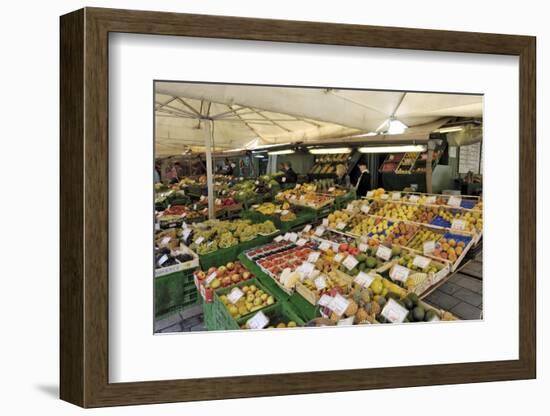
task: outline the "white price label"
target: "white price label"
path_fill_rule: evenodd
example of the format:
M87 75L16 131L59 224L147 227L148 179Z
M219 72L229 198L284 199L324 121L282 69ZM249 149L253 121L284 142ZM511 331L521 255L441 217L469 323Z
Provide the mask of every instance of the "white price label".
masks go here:
M305 262L300 266L298 267L297 271L301 273L305 276L308 276L313 272L314 268L314 264L313 264L309 262Z
M336 228L339 230L343 230L346 226L346 223L344 222L339 222L336 224Z
M279 212L281 213L280 214L283 216L288 214L290 212L287 210L283 210Z
M168 257L165 253L158 261L158 265L161 266L168 260Z
M435 243L437 243L433 240L431 240L423 243L423 253L424 255L428 255L432 253L435 249Z
M335 187L329 187L328 190L329 193L334 191L335 189Z
M344 314L349 305L349 301L345 298L339 294L336 294L331 302L328 306L328 308L335 312L336 314L340 316Z
M350 255L348 255L344 260L342 263L347 269L351 271L359 262L358 261L354 256Z
M376 252L376 256L386 261L390 259L392 255L392 251L391 248L389 248L381 244L380 244Z
M450 196L447 202L447 205L454 207L460 207L461 203L461 198L456 196Z
M169 243L171 239L171 237L166 237L162 239L160 244L163 245L165 245Z
M183 231L183 238L184 242L188 238L192 231L191 229L187 228Z
M371 198L374 194L374 191L368 191L366 195L367 198Z
M327 251L331 248L331 244L330 243L325 241L320 244L319 249L323 251Z
M339 250L339 244L337 243L332 243L332 249L336 254Z
M358 248L359 248L360 251L365 253L366 252L368 251L368 245L364 243L360 243Z
M295 189L299 189L301 186L301 184L296 184L295 187Z
M353 207L354 208L352 203L348 203L346 209L348 211L353 211Z
M327 227L329 224L328 218L324 218L322 222L322 225L325 227Z
M281 179L281 180L284 184L286 181L286 177L283 176Z
M364 214L368 214L370 210L370 206L368 205L363 205L361 206L361 210Z
M464 230L466 225L466 223L464 220L458 219L454 219L451 224L451 228L457 230Z
M310 231L312 227L311 224L309 224L305 226L302 232L306 233Z
M343 254L339 253L334 257L334 261L338 263L340 263L342 260L344 256Z
M184 220L182 223L182 229L184 230L188 228L188 226L186 222Z
M323 234L325 230L326 229L322 226L318 226L315 231L315 235L319 237L321 237Z
M307 240L303 238L300 238L300 239L296 241L296 245L300 246L300 247L305 245L307 242Z
M394 280L405 282L408 276L409 276L410 270L407 268L400 265L394 265L390 271L390 277Z
M321 307L322 306L328 307L333 300L333 297L326 294L323 294L319 300L318 303Z
M204 243L204 237L200 236L202 237L198 237L195 241L195 244L200 245L203 241Z
M389 195L388 194L384 194L379 197L383 200L387 200L389 197Z
M400 200L401 198L401 193L399 192L393 192L392 195L392 200Z
M408 315L409 311L394 300L394 299L390 298L382 310L381 315L385 317L389 322L394 323L402 323Z
M318 291L326 288L326 280L324 276L322 275L321 275L314 280L315 285Z
M269 322L269 320L262 311L259 311L251 318L246 322L246 326L251 329L261 329L265 327Z
M298 238L298 237L297 233L290 233L289 236L289 240L292 242L296 242Z
M436 202L436 197L434 196L430 196L426 198L426 204L435 204Z
M411 195L409 198L409 202L413 203L417 203L419 199L419 196L417 195Z
M289 234L288 232L284 234L283 238L285 241L289 241L290 236L290 232Z
M283 239L283 236L280 235L274 238L275 243L276 242L280 242L283 241L284 237Z
M357 284L362 287L368 288L374 280L374 276L371 275L364 272L360 272L359 274L355 276L354 281Z
M307 261L311 263L316 263L319 258L321 254L320 252L313 252L309 254Z
M205 281L206 285L209 285L217 276L217 272L215 271L206 277Z
M157 222L155 222L155 231L161 230L160 229L160 224Z
M416 255L418 256L415 256L413 261L413 265L421 269L428 267L431 262L431 259L422 256Z
M238 302L239 300L244 294L238 287L235 287L228 295L227 297L231 304L234 304Z

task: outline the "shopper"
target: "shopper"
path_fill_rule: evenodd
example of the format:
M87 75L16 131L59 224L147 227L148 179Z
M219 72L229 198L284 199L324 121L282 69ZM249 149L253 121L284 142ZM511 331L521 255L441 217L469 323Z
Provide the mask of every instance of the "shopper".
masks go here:
M286 168L285 175L287 179L286 180L287 183L296 183L297 181L297 175L295 171L293 170L290 162L289 162L287 163L286 164Z
M223 172L225 175L229 175L232 176L233 174L233 166L231 162L230 162L228 158L226 158L224 162Z
M154 183L158 183L161 182L161 175L160 168L158 164L155 164L154 169Z
M181 166L180 162L176 161L174 164L175 173L178 180L178 181L182 179L185 176L184 173L183 167Z
M349 188L351 184L350 178L347 174L347 168L342 164L338 164L336 167L336 177L335 184L341 187Z
M370 174L368 170L365 162L359 162L359 166L360 174L355 185L356 191L358 197L362 197L366 195L366 194L371 188L370 182L371 182Z

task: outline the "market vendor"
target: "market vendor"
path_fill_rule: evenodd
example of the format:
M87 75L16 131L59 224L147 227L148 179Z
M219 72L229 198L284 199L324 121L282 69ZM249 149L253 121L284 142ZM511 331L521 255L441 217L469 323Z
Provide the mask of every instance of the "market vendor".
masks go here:
M347 174L347 168L342 164L338 164L336 167L336 177L335 184L341 187L349 188L351 184L350 178Z
M295 171L293 170L290 162L287 162L285 165L286 168L285 171L286 182L289 183L296 183L297 181L297 175Z
M367 166L365 162L361 161L358 165L360 173L355 186L357 195L359 197L364 197L371 188L370 182L371 182L370 176L370 172L368 171Z

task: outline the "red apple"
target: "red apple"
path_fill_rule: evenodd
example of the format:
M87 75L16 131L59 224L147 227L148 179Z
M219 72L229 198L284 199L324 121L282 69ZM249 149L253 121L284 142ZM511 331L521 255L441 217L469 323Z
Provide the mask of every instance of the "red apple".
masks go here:
M243 281L244 280L248 280L250 277L251 273L248 271L244 271L242 274Z
M236 274L231 275L231 281L234 283L236 283L240 281L241 280L241 276L240 275L235 273Z
M206 274L202 271L198 271L196 274L197 278L200 280L204 280L206 278Z
M218 273L223 275L226 271L228 269L224 266L220 266L218 269Z
M229 262L228 264L227 262L226 268L229 270L234 270L235 268L235 264L233 262Z
M216 271L217 270L216 267L210 267L208 270L207 274L209 275Z
M224 287L228 286L232 284L231 277L227 276L222 279L222 284Z

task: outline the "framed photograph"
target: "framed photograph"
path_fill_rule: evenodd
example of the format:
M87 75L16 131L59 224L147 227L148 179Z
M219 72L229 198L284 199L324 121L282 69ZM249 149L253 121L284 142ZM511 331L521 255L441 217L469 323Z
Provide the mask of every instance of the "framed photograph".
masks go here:
M536 377L535 37L91 8L84 8L61 17L61 294L61 398L83 407L92 407L526 379Z

